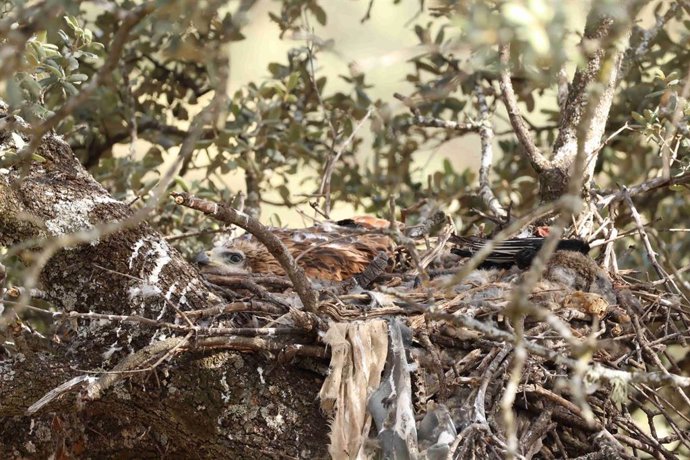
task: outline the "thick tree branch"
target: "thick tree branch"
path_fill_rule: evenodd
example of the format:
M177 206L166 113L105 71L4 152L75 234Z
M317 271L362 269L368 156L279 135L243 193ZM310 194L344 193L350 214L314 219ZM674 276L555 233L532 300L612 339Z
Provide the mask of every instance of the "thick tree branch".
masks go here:
M587 167L584 178L585 188L593 175L596 157L605 129L618 80L632 21L627 19L615 19L607 15L605 9L593 7L588 18L581 47L587 62L575 73L562 115L560 129L553 148L553 165L561 174L554 174L552 179L542 191L542 199L549 199L564 192L566 185L563 181L563 174L567 176L577 153L579 141L583 141ZM634 18L640 5L628 7L630 17ZM591 114L587 119L588 126L581 126L585 111ZM582 140L577 137L581 135L586 137Z

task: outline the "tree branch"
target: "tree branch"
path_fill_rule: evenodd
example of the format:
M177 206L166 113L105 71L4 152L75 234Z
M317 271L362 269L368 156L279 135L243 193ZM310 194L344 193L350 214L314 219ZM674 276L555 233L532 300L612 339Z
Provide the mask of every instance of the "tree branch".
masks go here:
M551 167L551 163L537 148L524 120L521 115L511 80L510 67L510 45L504 43L499 46L499 58L501 66L500 77L500 86L502 93L502 98L507 110L512 127L530 162L537 173L541 173L542 171Z
M479 172L479 179L480 185L479 194L487 207L494 216L502 220L506 219L508 214L495 195L490 186L490 181L489 176L493 161L493 145L494 133L490 117L489 108L480 82L477 82L475 89L480 117L480 123L479 134L481 141L481 162Z
M596 49L585 54L586 63L576 71L571 84L567 101L563 109L560 129L553 148L553 165L566 173L569 170L577 153L579 131L585 135L584 144L587 168L584 180L586 185L593 173L596 162L592 157L596 155L604 133L616 86L618 81L620 69L625 55L621 42L628 39L631 19L626 23L608 16L600 8L594 7L589 15L581 45L583 54L593 47ZM593 105L588 110L592 115L586 127L579 126L588 105ZM634 17L636 10L631 8L630 14Z
M317 296L316 292L306 276L302 268L298 265L285 246L270 230L256 219L244 213L239 212L228 206L201 199L187 193L172 193L176 203L205 213L224 223L236 225L251 233L262 243L281 265L290 279L306 310L313 313L317 312Z

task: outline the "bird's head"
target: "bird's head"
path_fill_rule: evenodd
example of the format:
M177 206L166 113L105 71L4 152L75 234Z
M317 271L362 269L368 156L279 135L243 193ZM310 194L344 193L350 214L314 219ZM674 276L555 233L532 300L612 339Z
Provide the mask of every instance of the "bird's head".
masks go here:
M197 255L195 260L203 274L229 275L234 274L240 274L248 272L246 255L242 250L220 246L207 251L201 252Z

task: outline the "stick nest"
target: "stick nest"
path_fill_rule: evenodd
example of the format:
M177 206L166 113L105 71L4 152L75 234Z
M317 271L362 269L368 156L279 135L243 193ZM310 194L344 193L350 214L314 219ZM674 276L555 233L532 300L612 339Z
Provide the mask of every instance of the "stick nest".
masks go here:
M476 270L457 284L447 285L451 278L438 266L436 275L425 281L410 271L379 275L366 289L353 282L320 287L317 314L303 312L286 279L262 276L212 277L209 281L223 286L233 305L250 305L254 312L234 313L231 318L237 328L278 328L272 339L281 343L268 348L303 364L324 365L316 351L329 344L330 367L321 397L323 409L332 417L331 454L342 458L358 453L369 456L379 454L434 458L503 458L510 452L524 458L671 458L688 453L688 398L683 388L687 366L677 353L687 345L689 316L679 299L650 284L614 279L609 292L596 292L594 284L579 290L552 279L541 280L529 296L530 311L506 313L515 290L525 274L516 268L508 270ZM523 339L516 337L515 322L524 319ZM510 403L510 415L501 406ZM229 317L219 314L216 321Z
M546 262L541 279L531 277L539 270L469 270L472 261L449 255L445 247L450 233L445 230L423 252L416 251L409 232L398 241L410 263L396 262L393 272L383 272L388 265L377 259L361 275L337 284L305 282L304 277L265 227L240 212L177 192L176 201L222 221L242 227L264 243L287 271L289 279L273 276L207 277L231 303L208 311L215 319L211 324L233 324L222 332L256 336L254 340L226 339L227 346L275 352L281 359L322 371L326 377L320 395L322 409L331 419L329 451L334 458L528 458L677 458L690 454L690 400L685 390L690 384L686 356L690 317L683 293L669 277L662 278L663 284L642 282L603 272L589 256L558 251ZM224 346L216 338L211 346ZM541 265L538 255L532 269Z

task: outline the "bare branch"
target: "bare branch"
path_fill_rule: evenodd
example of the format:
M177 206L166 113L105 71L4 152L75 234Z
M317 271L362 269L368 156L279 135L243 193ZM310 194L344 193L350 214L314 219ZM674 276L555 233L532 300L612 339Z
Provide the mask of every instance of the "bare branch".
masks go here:
M628 196L632 197L641 194L645 193L664 187L668 187L682 184L686 184L690 182L690 171L677 176L668 178L660 177L655 178L637 185L632 186L626 189L615 192L610 192L609 194L599 198L597 205L600 209L617 202L623 201Z
M646 250L648 258L660 278L665 280L666 285L677 293L683 295L683 292L657 260L655 251L652 247L648 236L645 230L640 216L632 200L625 187L622 187L626 202L631 211L634 220Z
M203 349L227 349L243 351L265 351L285 353L287 355L294 355L309 356L317 358L324 358L328 356L328 352L324 346L296 344L293 342L272 337L209 337L200 339L186 347L192 350Z
M322 178L321 184L319 189L318 194L325 197L325 201L324 212L327 218L330 214L331 206L331 180L333 172L338 161L346 149L349 147L357 133L372 114L373 108L370 108L355 127L350 135L340 146L333 156L329 156L327 161Z
M489 108L480 82L477 82L475 89L480 115L480 123L479 134L481 141L481 162L479 172L479 179L480 185L479 194L487 207L495 217L504 220L507 218L508 214L491 189L489 176L493 161L493 143L494 133L490 117Z
M252 234L262 243L281 265L290 279L306 310L313 313L317 312L317 294L301 267L297 263L283 243L265 226L256 219L244 213L239 212L228 206L201 199L187 193L171 193L177 204L201 211L213 217L222 222L239 226Z
M628 51L628 56L626 57L625 72L635 60L642 58L648 51L650 47L650 43L656 38L659 33L670 20L674 18L678 9L681 5L682 1L674 1L670 3L665 14L661 15L657 14L655 24L649 29L640 30L639 43Z
M500 86L502 93L502 98L508 113L511 125L530 162L537 173L541 173L542 171L551 167L551 163L538 149L520 112L514 90L512 85L510 69L510 44L501 44L499 47L499 57L501 66L500 79Z
M429 127L455 130L462 134L473 132L478 132L481 127L480 123L468 122L465 123L456 121L446 120L438 118L422 116L417 108L410 100L410 98L398 93L394 93L394 97L404 103L410 110L413 116L409 123L411 125L422 127Z

